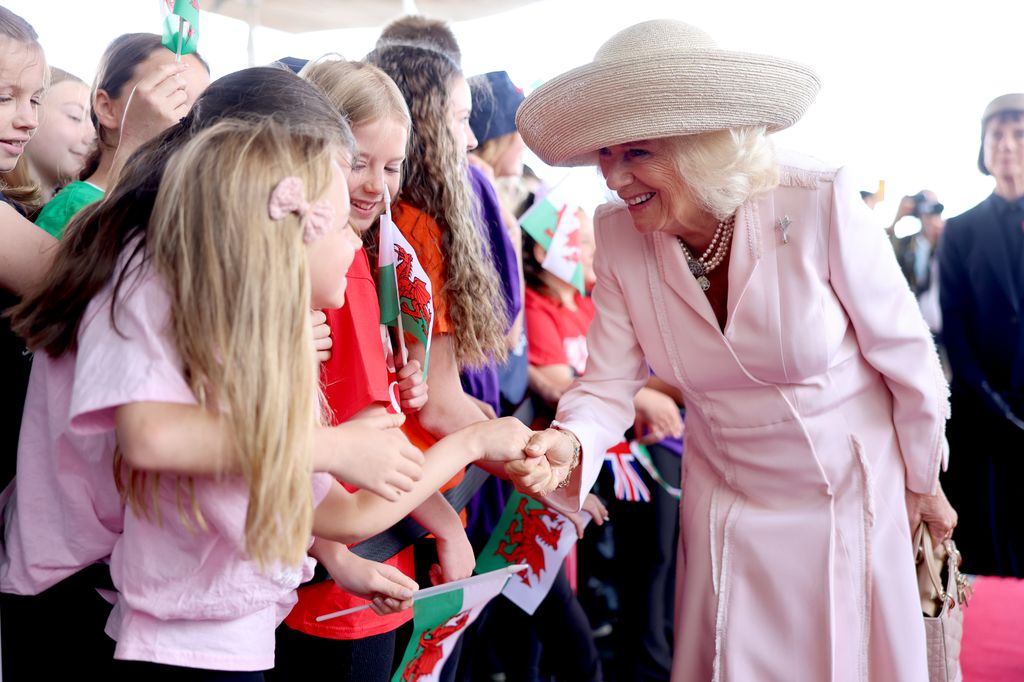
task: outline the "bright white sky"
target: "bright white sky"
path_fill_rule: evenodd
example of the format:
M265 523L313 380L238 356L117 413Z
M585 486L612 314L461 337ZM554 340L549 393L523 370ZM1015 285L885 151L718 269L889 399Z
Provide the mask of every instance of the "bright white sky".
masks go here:
M876 208L880 225L890 223L900 197L927 188L936 191L951 217L985 198L994 185L975 169L980 133L979 116L989 100L1006 92L1024 92L1024 0L861 0L846 3L815 0L628 0L542 0L499 15L452 25L461 45L466 75L504 69L528 92L548 78L590 60L599 46L618 29L653 17L685 20L710 32L722 47L787 56L815 67L824 87L803 121L776 136L778 145L807 152L831 163L851 166L863 189L872 190L884 179L887 200ZM108 41L125 32L162 30L157 0L105 0L91 3L74 0L4 0L5 6L29 20L38 31L50 62L89 80ZM332 51L357 60L371 49L381 27L294 34L259 28L255 32L256 64L264 64L286 55L313 58ZM247 27L243 22L202 12L200 49L216 77L247 66ZM577 170L570 179L597 202L603 186L593 170ZM527 158L542 177L555 183L566 174L562 169L548 169Z

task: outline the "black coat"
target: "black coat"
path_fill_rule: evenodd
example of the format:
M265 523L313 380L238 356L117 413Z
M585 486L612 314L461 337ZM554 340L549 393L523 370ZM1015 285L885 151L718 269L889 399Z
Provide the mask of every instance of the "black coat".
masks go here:
M1024 308L1024 233L1015 233L1006 227L1008 205L993 195L972 209L948 221L939 245L939 273L944 342L953 376L951 391L952 417L949 425L950 467L941 480L961 519L955 537L964 555L964 568L967 572L1024 577L1024 515L1020 511L1021 475L1024 471L1024 429L1013 421L1024 416L1024 330L1021 325L1021 313Z

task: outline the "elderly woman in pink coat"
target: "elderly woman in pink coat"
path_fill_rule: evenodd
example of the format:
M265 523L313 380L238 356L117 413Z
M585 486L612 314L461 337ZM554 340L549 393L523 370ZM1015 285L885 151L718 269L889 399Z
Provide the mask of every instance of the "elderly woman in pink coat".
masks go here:
M767 134L795 123L814 99L820 83L810 69L783 59L719 49L701 30L679 22L651 21L625 29L606 42L591 63L554 78L531 94L518 111L518 127L528 145L548 164L568 166L597 164L618 200L595 213L598 281L593 295L598 313L590 331L588 371L560 403L554 428L535 434L524 463L509 466L521 487L575 509L596 478L604 452L633 423L632 397L652 372L681 389L687 406L673 681L862 680L914 682L927 680L925 636L914 571L910 529L924 515L937 538L951 534L956 518L937 484L946 451L947 388L930 335L881 230L874 227L847 173L809 159L776 153Z

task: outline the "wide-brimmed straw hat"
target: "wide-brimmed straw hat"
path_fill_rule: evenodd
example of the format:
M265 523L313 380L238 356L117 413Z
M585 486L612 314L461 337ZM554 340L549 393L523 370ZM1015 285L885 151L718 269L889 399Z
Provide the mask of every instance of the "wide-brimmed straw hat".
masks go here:
M812 69L792 61L771 56L719 49L707 33L689 24L668 19L638 23L615 34L598 51L592 62L555 77L530 94L519 108L516 124L527 145L547 164L562 166L595 165L597 149L632 141L701 133L749 125L765 125L770 133L794 124L811 104L821 85Z

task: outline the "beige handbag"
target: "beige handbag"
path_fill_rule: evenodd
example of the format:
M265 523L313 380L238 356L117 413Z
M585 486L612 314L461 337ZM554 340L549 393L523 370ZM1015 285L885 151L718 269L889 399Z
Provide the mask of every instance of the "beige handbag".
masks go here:
M926 525L923 521L918 527L914 536L915 557L921 602L925 625L929 674L929 682L961 682L962 678L959 662L963 627L963 609L970 595L970 586L966 577L960 573L961 556L951 538L936 547ZM942 576L944 569L946 573L944 582Z

